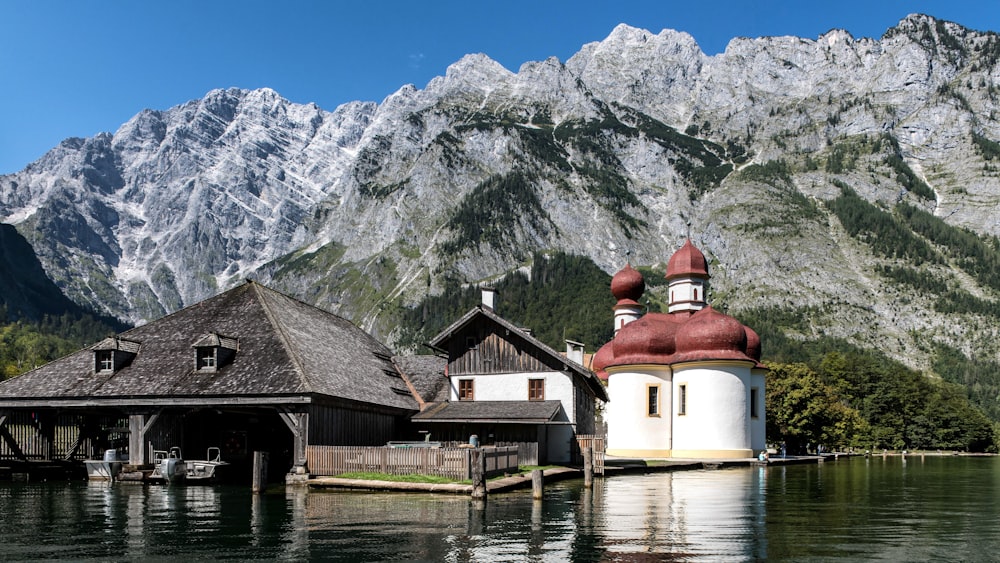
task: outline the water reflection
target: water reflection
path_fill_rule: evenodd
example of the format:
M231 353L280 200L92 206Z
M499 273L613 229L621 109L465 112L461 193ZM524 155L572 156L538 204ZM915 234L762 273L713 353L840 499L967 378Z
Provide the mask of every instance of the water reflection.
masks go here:
M764 558L766 554L764 506L763 501L767 475L766 468L668 473L615 479L605 483L605 488L613 488L613 494L608 494L597 512L603 534L603 545L610 553L632 553L670 554L671 558L709 558L715 560Z
M591 490L578 481L547 485L543 502L533 500L529 491L493 496L483 505L463 496L353 492L321 492L290 488L255 496L245 487L159 487L98 483L0 484L0 560L47 559L99 560L194 559L484 561L828 560L832 559L983 560L1000 550L1000 532L992 524L1000 514L995 498L1000 491L1000 464L997 459L912 457L908 459L878 456L815 466L748 468L622 476L596 480Z

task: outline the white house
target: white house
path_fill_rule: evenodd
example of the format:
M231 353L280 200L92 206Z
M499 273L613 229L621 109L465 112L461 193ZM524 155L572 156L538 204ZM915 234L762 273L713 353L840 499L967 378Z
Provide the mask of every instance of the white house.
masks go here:
M483 302L441 332L428 344L447 359L446 372L449 387L447 400L425 405L411 420L433 434L435 440L467 440L474 434L482 444L505 442L538 442L539 457L551 463L567 463L573 461L577 434L593 434L595 430L595 408L597 400L607 401L607 392L595 374L582 365L583 347L569 342L568 354L564 356L493 312L493 291L485 290Z
M766 368L760 362L760 340L755 331L706 304L706 293L709 277L705 255L688 240L669 260L666 273L669 294L668 313L644 313L638 302L646 287L642 275L628 265L613 277L612 292L618 301L615 307L615 336L596 353L592 366L600 378L607 381L610 400L604 413L608 429L607 455L649 458L748 458L766 447L764 401Z

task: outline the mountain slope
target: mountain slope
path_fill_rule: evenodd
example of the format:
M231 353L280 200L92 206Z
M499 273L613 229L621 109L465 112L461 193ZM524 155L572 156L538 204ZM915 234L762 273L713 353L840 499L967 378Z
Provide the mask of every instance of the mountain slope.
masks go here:
M10 223L31 243L50 278L74 301L132 322L142 322L222 290L248 275L346 316L391 342L401 337L403 311L450 284L490 279L526 265L537 250L582 255L610 274L623 265L628 251L634 264L660 265L689 234L711 259L716 303L732 311L763 307L809 315L806 324L786 327L792 337L834 336L883 351L913 367L930 367L937 344L997 359L998 291L976 265L996 259L1000 122L996 122L999 37L915 14L877 39L856 39L836 29L815 40L787 37L733 40L722 55L706 56L688 34L666 30L658 34L619 25L604 41L587 45L565 63L552 59L524 64L515 74L483 55L468 55L422 89L405 86L379 104L354 102L329 111L288 102L272 91L219 90L174 109L142 112L112 134L66 141L20 173L0 177L0 220Z

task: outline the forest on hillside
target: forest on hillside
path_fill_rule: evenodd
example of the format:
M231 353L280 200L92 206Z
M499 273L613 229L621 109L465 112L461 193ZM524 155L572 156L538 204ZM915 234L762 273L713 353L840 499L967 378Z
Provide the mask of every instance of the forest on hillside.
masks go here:
M830 449L940 449L970 451L995 451L1000 443L1000 363L968 358L959 351L939 344L936 348L932 374L914 371L875 350L864 350L836 337L805 340L790 338L787 333L802 333L811 313L808 309L787 310L770 308L743 311L733 314L761 335L764 362L770 367L766 397L768 441L786 444L793 453L821 444ZM585 343L587 351L595 351L613 336L611 278L587 258L555 252L533 254L530 265L488 283L497 290L496 311L514 324L531 329L535 336L558 351L567 339ZM0 376L10 377L84 347L116 331L105 322L90 316L46 316L39 321L19 320L0 325ZM398 348L427 353L420 346L481 302L479 286L450 281L442 295L428 296L417 306L403 311ZM652 286L662 285L662 276L654 269L639 267ZM642 300L649 310L661 309L652 292Z
M891 450L938 449L979 452L995 451L1000 443L1000 428L996 399L976 401L969 387L953 381L952 372L974 370L980 367L953 349L948 356L939 353L935 368L941 371L932 375L915 371L874 350L863 350L843 340L829 337L806 341L789 338L783 331L799 327L807 321L809 312L804 310L757 309L737 314L741 321L755 329L761 336L764 362L769 368L766 393L767 435L770 443L786 443L790 452L802 452L821 443L826 449Z
M80 349L99 340L121 328L90 315L76 315L68 313L58 316L44 316L36 321L24 318L0 324L0 380L12 377ZM0 319L8 319L7 308L0 304Z

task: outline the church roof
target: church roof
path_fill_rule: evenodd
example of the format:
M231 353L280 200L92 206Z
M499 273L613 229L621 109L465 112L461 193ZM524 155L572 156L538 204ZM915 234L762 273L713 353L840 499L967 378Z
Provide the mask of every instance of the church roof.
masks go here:
M641 273L637 270L633 268L627 263L625 267L613 276L611 284L611 289L612 293L619 302L626 301L636 302L642 295L645 289L645 281Z
M706 259L703 253L691 243L690 239L687 239L682 247L675 252L669 259L665 276L668 280L677 277L691 277L689 276L709 278L709 274Z
M608 379L608 367L643 364L670 365L696 361L731 360L752 362L756 368L765 368L760 362L761 343L758 334L735 319L706 305L698 311L683 310L667 313L648 313L620 328L612 340L599 349L593 361L593 368L601 379ZM666 278L689 277L709 278L705 255L687 239L683 246L672 255L668 263ZM625 290L613 287L613 293L617 299ZM623 277L623 281L632 278L629 274Z

